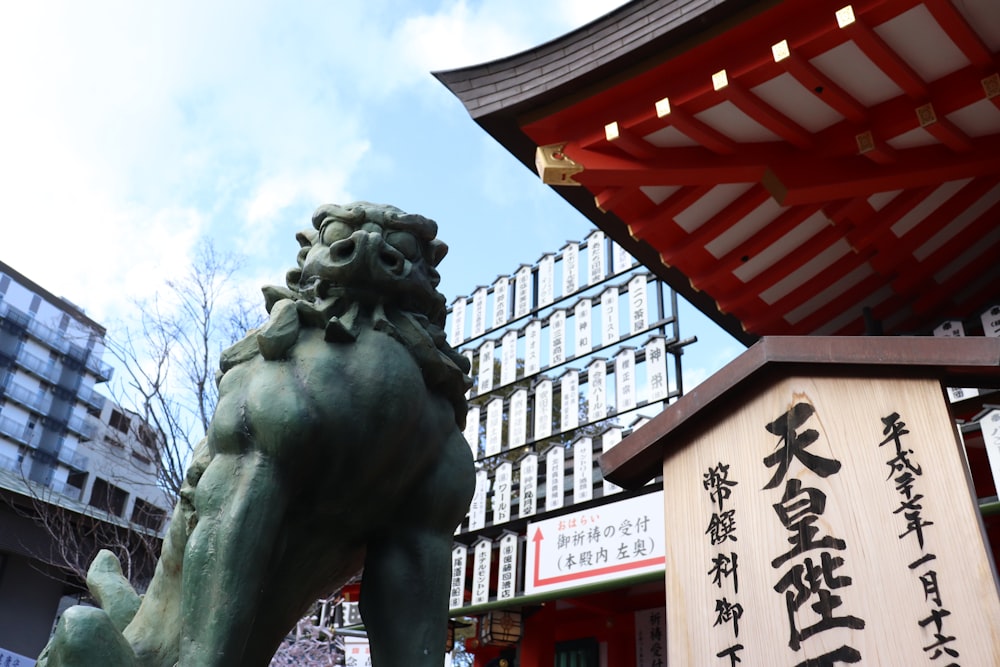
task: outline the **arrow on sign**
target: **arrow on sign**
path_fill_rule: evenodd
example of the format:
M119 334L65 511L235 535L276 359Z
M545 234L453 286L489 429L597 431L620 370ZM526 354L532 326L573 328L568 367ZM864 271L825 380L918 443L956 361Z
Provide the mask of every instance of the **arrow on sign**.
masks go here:
M541 551L541 543L545 539L539 527L532 538L535 546L533 578L534 586L537 587L590 578L603 575L619 573L652 566L665 564L665 557L660 556L647 559L616 564L594 569L582 570L577 572L543 578L540 573Z

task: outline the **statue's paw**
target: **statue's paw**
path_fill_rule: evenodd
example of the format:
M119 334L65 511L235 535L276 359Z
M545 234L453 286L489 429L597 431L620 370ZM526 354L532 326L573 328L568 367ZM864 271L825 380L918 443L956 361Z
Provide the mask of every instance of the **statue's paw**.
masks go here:
M114 627L121 633L135 615L140 605L140 598L123 574L119 561L111 551L101 549L88 570L86 581L88 588L100 606L107 614Z
M135 663L134 653L120 631L116 629L108 614L102 610L94 607L74 606L65 611L60 620L52 639L41 655L37 664L41 667L133 667Z

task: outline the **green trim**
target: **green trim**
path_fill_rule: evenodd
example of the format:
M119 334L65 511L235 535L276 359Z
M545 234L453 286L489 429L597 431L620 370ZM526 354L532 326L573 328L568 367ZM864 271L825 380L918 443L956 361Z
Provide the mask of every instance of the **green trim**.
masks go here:
M477 605L451 609L449 613L450 617L473 616L494 610L516 607L532 606L557 599L587 595L630 586L664 580L665 570L658 570L628 577L607 580L577 587L565 588L501 600L493 600L489 602Z
M1000 515L1000 500L995 496L987 498L979 499L978 502L978 506L980 511L983 516L987 516Z

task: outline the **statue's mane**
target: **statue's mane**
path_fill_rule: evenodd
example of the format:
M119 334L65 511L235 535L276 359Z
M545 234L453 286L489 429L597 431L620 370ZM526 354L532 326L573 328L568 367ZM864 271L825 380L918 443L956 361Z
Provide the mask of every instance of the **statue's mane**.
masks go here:
M436 288L441 279L435 267L447 252L447 246L436 238L437 225L434 221L415 214L408 214L393 206L356 202L346 206L326 205L319 208L313 216L313 229L305 230L295 235L301 247L297 257L297 267L286 274L286 287L268 286L263 288L267 312L271 312L276 303L285 300L294 302L300 326L325 330L326 338L332 342L350 342L356 338L359 316L362 309L370 317L374 328L392 336L408 350L418 365L429 389L445 396L454 407L456 423L464 429L468 409L465 394L472 385L469 360L449 345L444 332L446 313L445 298ZM375 297L347 286L329 286L303 273L306 256L314 246L322 243L320 230L331 220L342 220L358 225L367 219L389 229L404 229L413 233L422 241L423 261L411 280L419 283L418 295L379 294ZM257 336L250 336L222 353L222 372L258 354L257 345L248 344L250 340L257 341Z

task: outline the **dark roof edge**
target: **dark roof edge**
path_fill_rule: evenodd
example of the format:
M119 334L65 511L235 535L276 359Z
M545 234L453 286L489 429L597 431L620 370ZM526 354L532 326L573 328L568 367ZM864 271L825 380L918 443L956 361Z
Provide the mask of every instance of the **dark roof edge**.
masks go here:
M605 78L607 70L613 66L615 72L625 72L651 58L663 59L668 51L705 32L714 33L722 23L738 19L735 15L754 5L764 8L774 5L776 0L633 0L576 30L520 53L469 67L433 72L434 76L460 100L475 120L503 110L515 110L525 104L535 109L564 97L567 89L571 92L579 92Z
M34 281L4 262L0 261L0 273L8 275L18 283L36 293L54 306L70 314L83 323L93 327L103 338L107 332L105 327L88 316L80 307L63 297L57 296Z

